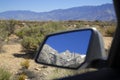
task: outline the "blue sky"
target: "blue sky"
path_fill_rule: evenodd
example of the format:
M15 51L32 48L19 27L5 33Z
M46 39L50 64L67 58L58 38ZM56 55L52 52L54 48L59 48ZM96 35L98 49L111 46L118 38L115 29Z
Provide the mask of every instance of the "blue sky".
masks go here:
M112 0L0 0L0 12L2 12L12 10L28 10L38 12L44 12L53 10L58 9L64 9L68 8L81 6L88 5L99 5L108 3L112 3Z
M54 36L53 36L49 38L48 39L46 42L46 44L50 45L50 46L59 52L59 53L64 52L67 50L69 50L71 52L79 53L83 54L87 53L87 51L90 39L92 32L91 30L87 30L85 31L81 31L80 33L80 31L67 34L60 35Z

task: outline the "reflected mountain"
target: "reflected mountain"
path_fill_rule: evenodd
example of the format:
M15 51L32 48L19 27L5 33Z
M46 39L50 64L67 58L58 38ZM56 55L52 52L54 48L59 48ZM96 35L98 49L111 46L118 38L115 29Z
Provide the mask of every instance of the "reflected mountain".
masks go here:
M39 57L39 61L47 64L54 64L55 65L68 67L75 68L79 66L83 61L84 63L85 57L85 55L81 55L78 53L72 53L68 50L64 51L66 52L58 53L59 52L47 44L45 44L42 49Z

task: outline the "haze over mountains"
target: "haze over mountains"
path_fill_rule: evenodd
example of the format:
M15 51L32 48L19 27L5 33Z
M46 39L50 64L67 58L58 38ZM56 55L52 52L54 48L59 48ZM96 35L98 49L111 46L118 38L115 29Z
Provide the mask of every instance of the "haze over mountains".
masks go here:
M28 11L24 10L24 11L19 10L15 11L11 11L1 12L0 15L0 19L9 20L9 19L22 20L38 21L46 21L53 20L51 21L71 20L91 20L89 21L95 20L108 21L115 20L115 14L114 9L112 4L102 4L104 5L94 6L87 6L75 7L67 9L60 9L47 12L38 12Z

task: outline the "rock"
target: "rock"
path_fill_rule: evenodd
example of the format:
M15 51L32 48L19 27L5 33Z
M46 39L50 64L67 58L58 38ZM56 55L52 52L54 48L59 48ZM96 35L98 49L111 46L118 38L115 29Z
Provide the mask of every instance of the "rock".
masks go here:
M40 71L42 69L39 68L35 68L36 71Z

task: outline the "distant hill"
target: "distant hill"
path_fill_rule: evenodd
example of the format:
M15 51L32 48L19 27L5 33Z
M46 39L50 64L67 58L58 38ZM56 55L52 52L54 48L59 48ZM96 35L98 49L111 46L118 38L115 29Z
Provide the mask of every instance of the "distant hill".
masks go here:
M75 7L67 9L61 9L55 10L48 12L38 12L40 13L29 11L19 11L21 10L15 11L8 11L0 13L0 19L8 19L23 20L30 20L43 21L47 21L51 20L55 21L64 20L95 20L110 21L115 20L115 14L114 9L112 4L102 4L104 5L94 6L87 6Z

